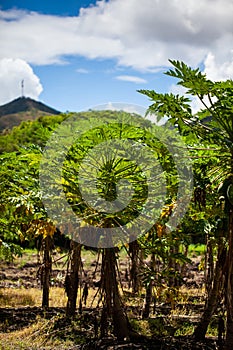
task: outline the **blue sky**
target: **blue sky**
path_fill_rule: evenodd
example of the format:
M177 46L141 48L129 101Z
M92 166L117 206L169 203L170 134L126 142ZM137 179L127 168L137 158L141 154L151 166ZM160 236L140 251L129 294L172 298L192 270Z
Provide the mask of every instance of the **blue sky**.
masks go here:
M64 16L77 16L80 7L87 7L91 5L91 4L95 4L95 1L84 0L84 1L71 0L67 1L61 0L52 0L48 1L44 0L38 1L40 0L17 0L19 1L11 0L1 0L1 6L2 10L13 9L11 8L16 8L34 11L39 12L45 14L50 14Z
M180 59L193 66L201 66L208 77L214 80L233 78L233 26L232 22L233 4L232 0L203 0L199 3L195 0L148 0L140 1L134 0L84 1L2 0L0 7L0 83L2 87L0 95L0 105L20 95L20 81L24 79L26 96L38 99L49 105L62 111L81 111L103 103L118 102L148 106L149 102L146 97L138 93L136 89L153 89L163 92L181 92L174 85L174 81L162 73L168 69L168 59Z

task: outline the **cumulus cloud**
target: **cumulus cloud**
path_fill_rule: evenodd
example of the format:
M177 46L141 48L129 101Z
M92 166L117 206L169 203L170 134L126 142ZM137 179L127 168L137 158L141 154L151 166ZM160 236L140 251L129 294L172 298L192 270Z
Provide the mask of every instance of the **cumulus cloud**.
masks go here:
M204 0L200 1L192 0L145 0L139 4L137 0L113 0L105 1L97 1L95 5L81 10L77 16L71 17L62 17L15 10L0 11L0 33L1 47L0 58L6 57L21 58L30 63L39 64L64 63L68 55L80 55L90 59L101 58L108 58L115 59L118 65L126 66L143 71L152 71L157 68L168 64L168 58L175 59L181 59L192 65L197 65L207 57L211 51L214 55L216 65L224 65L229 58L229 53L233 45L233 29L232 22L233 4L232 0Z
M142 83L146 83L147 81L144 79L136 76L126 75L119 75L121 76L116 76L116 79L119 80L129 82L140 84Z
M204 66L205 66L204 72L208 78L214 81L217 81L231 79L233 78L233 49L231 52L231 58L230 56L228 60L227 57L225 62L216 62L216 58L214 54L210 53L207 56L204 62Z
M4 104L15 98L21 96L21 83L24 79L24 95L31 98L38 99L39 96L43 89L38 77L34 73L32 69L28 63L21 59L4 58L0 60L0 85L1 89L0 98L0 105Z

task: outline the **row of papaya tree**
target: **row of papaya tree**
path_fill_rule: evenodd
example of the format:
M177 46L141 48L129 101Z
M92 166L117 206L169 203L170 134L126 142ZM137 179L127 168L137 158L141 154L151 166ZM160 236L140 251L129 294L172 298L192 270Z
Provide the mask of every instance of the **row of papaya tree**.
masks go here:
M42 241L43 261L41 273L43 289L42 306L49 307L49 290L52 260L51 256L54 234L58 231L70 237L70 260L66 278L67 306L67 316L72 317L75 313L82 266L81 254L83 244L95 247L102 254L101 273L99 291L102 302L101 335L105 335L109 317L119 339L130 338L132 332L122 300L119 288L117 257L118 251L123 245L128 252L131 263L130 276L132 291L137 294L143 284L145 291L145 298L142 315L149 317L154 287L165 283L172 288L179 288L182 280L183 265L188 261L187 250L192 235L199 235L206 243L206 285L207 297L203 314L193 336L199 340L205 337L209 323L219 304L223 304L226 315L226 332L225 349L233 347L233 134L233 84L231 80L220 82L211 81L198 69L192 69L182 62L170 61L172 67L166 74L177 79L179 84L184 88L184 96L145 90L138 91L151 99L152 103L148 109L148 114L164 119L174 127L165 128L161 139L161 128L144 119L143 124L137 124L137 116L121 111L90 111L83 113L66 114L54 117L43 117L33 122L27 122L0 137L1 154L0 183L2 196L0 201L1 223L1 255L20 254L19 241L40 236ZM181 201L179 195L179 169L185 174L191 160L194 188L187 211L182 220L173 228L170 220L187 201L186 197L190 195L184 186ZM179 149L187 148L189 153L180 153L178 164L171 155L168 142L177 130L182 139L174 145L173 155L179 153ZM202 107L195 113L192 109L193 99L197 99ZM150 263L144 264L144 257L150 258ZM191 185L192 179L186 175L186 181ZM59 125L63 125L58 132L52 133ZM129 196L126 208L121 207ZM157 269L158 260L164 268ZM111 142L103 149L101 144ZM147 146L153 152L145 152ZM109 209L103 206L108 201ZM63 206L63 199L69 206ZM110 210L111 206L120 210ZM216 251L216 259L212 258ZM138 164L134 159L140 159Z

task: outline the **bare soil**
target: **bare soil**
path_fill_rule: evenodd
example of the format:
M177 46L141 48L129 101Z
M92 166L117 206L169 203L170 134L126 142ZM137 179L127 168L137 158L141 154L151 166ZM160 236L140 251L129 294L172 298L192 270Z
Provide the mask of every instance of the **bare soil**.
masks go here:
M7 263L0 263L1 268L0 275L0 288L14 288L18 287L29 288L41 288L40 279L40 269L41 263L39 260L37 252L30 254L24 261L24 255L22 258L18 258L15 262ZM199 267L201 260L201 256L191 257L192 263L186 265L186 269L184 281L187 288L202 288L204 281L204 272L199 269ZM97 261L96 256L90 253L84 253L83 264L84 268L83 281L88 281L92 287L97 283L97 281L100 269L100 262ZM53 257L53 266L51 278L51 286L64 287L64 282L66 271L66 255L55 253ZM126 258L120 260L120 266L119 268L121 280L123 287L127 289L128 282L125 276L126 269L129 269L128 262Z
M80 349L84 350L95 349L101 350L120 349L177 349L188 350L217 349L216 339L207 339L205 343L193 343L191 336L181 337L174 337L174 330L169 335L169 326L166 322L167 315L171 313L172 306L168 303L160 303L154 307L152 318L157 320L161 319L161 324L168 329L167 335L162 337L157 336L151 337L144 335L139 336L137 335L133 341L120 343L116 341L113 337L100 340L93 339L93 317L99 316L99 309L90 309L84 306L81 312L77 311L77 324L82 323L82 329L77 330L65 316L65 307L51 307L46 311L37 306L4 307L0 307L0 334L18 331L30 326L37 322L38 318L50 321L50 331L55 335L57 328L64 338L70 336L87 337L83 345L77 345L74 338L74 346L68 349ZM19 288L27 290L32 288L41 289L40 278L40 264L37 254L33 253L16 260L15 262L2 264L0 275L0 302L1 300L3 288L7 288L13 290ZM190 295L187 301L176 303L176 312L172 316L173 320L177 318L180 323L187 321L196 324L203 309L203 296ZM97 291L99 275L100 265L92 253L84 254L83 264L84 268L83 283L88 282L92 289ZM199 270L199 265L202 257L192 257L192 264L187 264L186 268L185 287L190 289L195 288L201 289L203 287L204 277L203 272ZM61 254L56 254L52 257L54 261L52 275L51 284L56 287L64 288L64 282L66 271L66 258ZM134 296L128 289L128 283L125 272L128 268L128 260L125 258L120 261L120 273L122 286L125 291L125 298L129 300L133 300ZM140 317L141 310L135 305L130 302L127 308L127 312L135 319ZM34 347L32 349L43 349ZM188 308L189 314L186 313Z

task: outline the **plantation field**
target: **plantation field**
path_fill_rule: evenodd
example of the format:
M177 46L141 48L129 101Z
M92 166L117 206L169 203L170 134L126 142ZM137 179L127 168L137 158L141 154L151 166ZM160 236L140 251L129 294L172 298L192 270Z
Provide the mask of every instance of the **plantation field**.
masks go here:
M86 250L82 250L83 275L78 297L77 313L74 319L70 320L65 317L65 311L67 299L64 287L67 257L67 253L57 251L53 256L53 267L50 292L50 307L46 311L41 308L42 291L39 278L40 260L36 250L26 250L22 256L9 263L1 263L0 284L0 349L94 349L98 338L98 325L101 305L98 301L98 284L100 273L100 262L97 254ZM192 345L190 337L203 309L205 292L203 286L204 275L200 268L203 257L203 247L190 246L189 252L192 263L187 266L185 285L178 290L170 290L166 288L155 291L158 300L154 300L153 311L149 319L144 320L140 315L144 297L144 290L138 295L134 295L129 287L127 278L128 258L124 251L120 251L118 262L121 280L121 294L126 306L128 317L135 335L135 342L129 344L116 342L113 344L107 339L100 340L97 348L110 349L114 348L119 349L170 349L172 345L180 349L214 349L217 333L217 323L212 323L209 328L207 336L207 343ZM88 295L86 305L81 301L84 283L89 285ZM90 345L90 340L95 341L95 345Z

